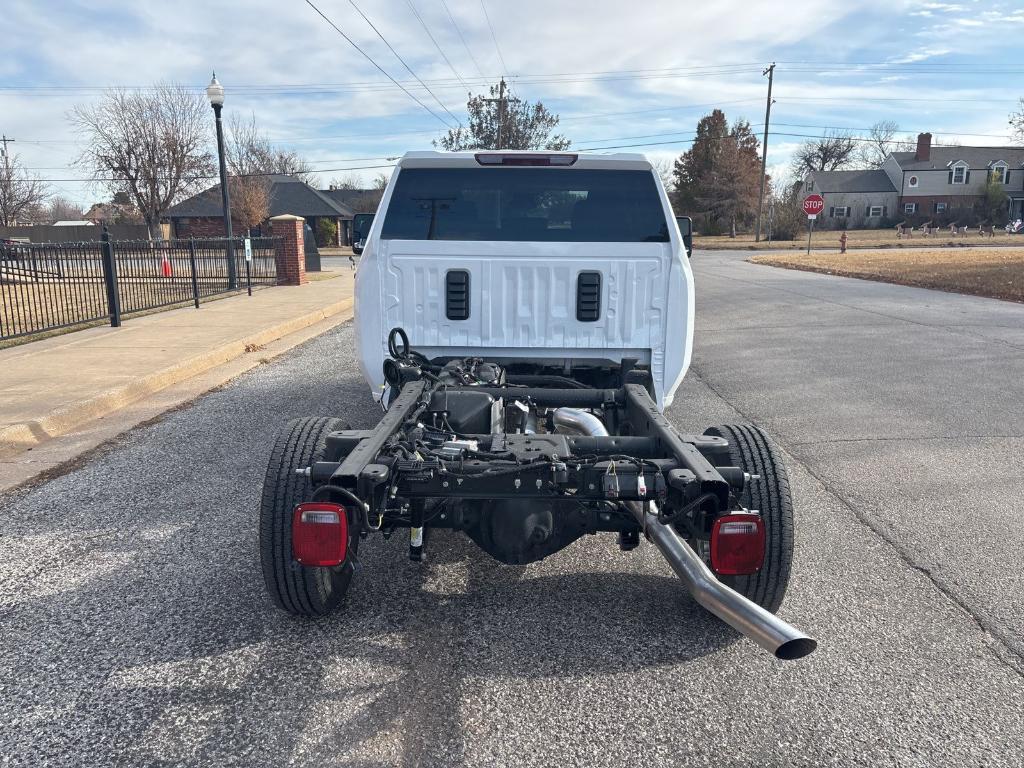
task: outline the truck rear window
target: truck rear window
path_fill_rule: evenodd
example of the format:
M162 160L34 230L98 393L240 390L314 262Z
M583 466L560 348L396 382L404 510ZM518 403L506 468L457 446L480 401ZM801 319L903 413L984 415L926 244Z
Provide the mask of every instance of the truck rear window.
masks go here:
M400 170L382 228L381 239L597 242L668 242L667 222L651 171L550 168L497 168L412 168Z

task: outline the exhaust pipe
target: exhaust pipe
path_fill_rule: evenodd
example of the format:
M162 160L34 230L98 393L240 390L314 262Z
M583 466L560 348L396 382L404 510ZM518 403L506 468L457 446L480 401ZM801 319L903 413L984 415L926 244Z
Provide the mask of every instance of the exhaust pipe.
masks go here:
M816 649L818 642L721 582L691 547L669 526L658 522L656 503L629 501L623 503L634 516L647 537L657 547L698 604L781 660L795 660L808 655ZM608 436L608 431L599 418L590 412L578 408L560 407L553 412L553 422L558 432L596 436Z
M580 408L566 407L560 407L553 411L552 420L557 432L564 434L591 436L608 436L608 432L602 421L594 414Z
M809 655L817 648L815 640L719 581L699 556L670 526L658 523L655 502L648 502L650 508L639 502L623 502L641 525L647 537L657 547L698 604L781 660L794 660Z

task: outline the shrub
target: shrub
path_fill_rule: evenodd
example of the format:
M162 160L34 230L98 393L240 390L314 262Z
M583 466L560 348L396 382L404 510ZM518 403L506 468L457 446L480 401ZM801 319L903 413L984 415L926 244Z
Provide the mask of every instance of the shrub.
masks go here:
M318 220L316 236L318 247L327 247L334 246L337 241L337 225L334 220L326 218L322 218Z
M773 203L773 215L771 225L771 236L773 240L791 241L800 237L806 232L807 220L802 208L802 199L792 193L788 195L776 197Z

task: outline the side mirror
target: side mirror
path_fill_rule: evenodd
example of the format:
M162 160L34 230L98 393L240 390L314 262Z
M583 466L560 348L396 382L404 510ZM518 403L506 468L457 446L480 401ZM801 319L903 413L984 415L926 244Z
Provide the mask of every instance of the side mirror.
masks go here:
M685 246L688 257L692 257L692 218L685 216L677 216L676 221Z
M364 249L363 245L358 243L354 243L352 247L353 254L358 256L362 254Z

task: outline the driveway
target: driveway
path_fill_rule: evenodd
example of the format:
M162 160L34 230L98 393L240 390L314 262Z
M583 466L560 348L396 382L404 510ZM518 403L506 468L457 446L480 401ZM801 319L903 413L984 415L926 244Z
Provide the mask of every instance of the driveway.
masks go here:
M613 536L589 537L541 563L515 568L497 565L454 534L431 539L425 565L408 563L400 536L360 548L362 565L342 613L313 623L274 610L264 593L257 560L256 509L269 445L281 422L299 415L332 414L366 427L379 417L352 357L352 326L343 326L97 451L57 478L0 500L0 763L15 765L645 766L1019 765L1024 746L1020 524L1024 306L746 264L739 253L697 253L698 319L694 364L669 414L684 430L751 419L766 428L788 452L798 515L795 577L781 614L820 639L819 652L799 662L778 662L695 607L649 544L621 554Z

